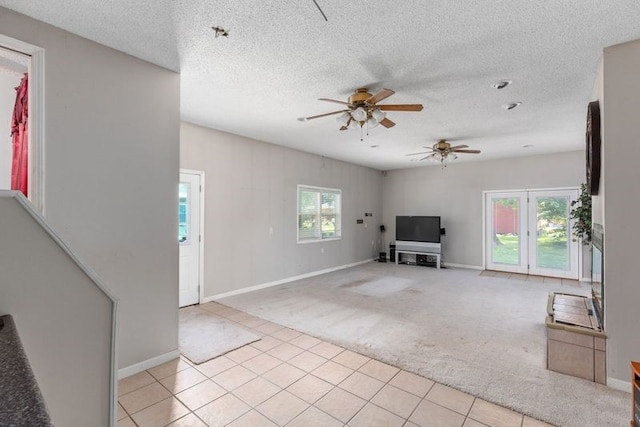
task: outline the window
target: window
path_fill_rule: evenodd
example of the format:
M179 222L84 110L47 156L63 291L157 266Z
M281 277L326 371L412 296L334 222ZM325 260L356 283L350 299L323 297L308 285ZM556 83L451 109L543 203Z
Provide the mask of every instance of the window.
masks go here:
M298 185L298 241L299 243L341 238L341 190Z
M186 182L181 182L179 185L179 193L178 216L179 221L178 234L178 240L180 244L190 244L189 234L190 235L189 225L190 219L190 207L189 203L190 183Z

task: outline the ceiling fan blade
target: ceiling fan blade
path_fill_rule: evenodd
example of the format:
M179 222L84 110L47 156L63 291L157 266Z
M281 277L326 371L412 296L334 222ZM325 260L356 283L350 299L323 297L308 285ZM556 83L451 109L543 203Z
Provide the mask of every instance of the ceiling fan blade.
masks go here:
M338 114L345 112L347 112L350 110L338 110L340 111L336 111L328 113L318 115L307 117L306 116L303 120L305 121L328 116Z
M378 92L367 99L366 98L365 103L371 104L375 104L380 101L387 98L395 93L394 91L389 89L384 88Z
M449 149L450 151L466 148L468 148L468 145L458 145L456 146L450 147Z
M418 160L421 161L425 160L436 155L437 153L435 153L435 152L427 156L420 159Z
M318 100L330 102L337 103L349 106L351 106L353 105L349 103L344 101L337 100L326 98L319 98Z
M431 152L416 152L418 153L414 153L406 154L406 156L420 155L423 154L434 154L433 152L429 153Z
M385 118L379 122L379 124L387 128L391 128L391 127L395 126L395 122L394 122L387 118Z
M387 104L378 106L380 110L387 111L420 111L424 108L422 104Z
M482 152L479 150L467 150L464 149L460 150L449 150L458 153L463 153L478 154Z

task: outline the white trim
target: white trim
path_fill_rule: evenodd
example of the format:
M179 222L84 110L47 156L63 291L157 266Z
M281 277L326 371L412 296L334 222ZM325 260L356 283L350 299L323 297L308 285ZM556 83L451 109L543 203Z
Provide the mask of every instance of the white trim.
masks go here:
M180 357L180 353L179 349L177 349L163 354L129 366L121 369L118 372L118 379L122 379L159 365L177 358Z
M607 386L614 389L629 393L631 392L631 383L629 382L610 377L607 377Z
M486 191L483 191L482 196L482 270L486 270L487 261L486 260L487 256L486 251Z
M580 190L580 187L572 186L566 187L560 187L538 188L533 188L513 189L491 190L484 190L483 193L492 193L515 192L524 192L543 191L566 190Z
M481 271L485 269L483 266L470 265L453 263L446 262L444 265L446 267L460 268L467 269L475 270L479 270Z
M199 195L200 197L199 229L201 238L199 240L199 286L198 303L202 303L204 298L204 250L205 232L204 228L205 222L205 172L198 170L180 168L179 173L184 174L199 175L200 189Z
M365 260L340 266L312 272L301 275L261 284L237 290L215 295L204 298L202 303L208 303L219 299L242 294L279 285L290 282L320 275L348 268L374 261L375 258Z
M193 174L204 175L204 172L200 170L188 169L184 168L180 168L179 173Z
M116 405L117 387L116 371L117 363L117 320L118 300L108 289L94 271L77 256L50 227L42 215L35 209L33 204L19 191L5 190L0 190L0 198L14 198L25 210L40 226L49 236L74 262L80 269L112 303L112 309L110 371L110 389L111 393L110 402L110 416L111 424L115 424L117 407Z
M29 199L38 211L44 215L44 170L45 164L44 160L45 136L45 54L44 49L4 35L0 34L0 45L25 54L31 57L29 65L29 118L29 155Z
M29 80L29 139L31 146L29 163L30 175L30 200L35 206L37 210L45 214L45 99L45 54L43 49L40 49L31 55L30 73Z

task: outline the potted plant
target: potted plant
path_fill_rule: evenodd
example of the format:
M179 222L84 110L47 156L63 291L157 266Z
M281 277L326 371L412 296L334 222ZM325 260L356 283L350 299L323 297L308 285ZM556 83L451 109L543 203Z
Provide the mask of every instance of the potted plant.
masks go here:
M575 236L581 239L584 245L588 245L591 241L592 221L592 198L586 184L582 183L580 187L580 194L578 199L571 202L570 218L574 221L572 228Z

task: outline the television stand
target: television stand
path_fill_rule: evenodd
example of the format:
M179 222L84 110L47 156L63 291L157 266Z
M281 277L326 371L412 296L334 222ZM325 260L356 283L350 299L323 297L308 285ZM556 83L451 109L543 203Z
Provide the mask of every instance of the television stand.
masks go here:
M436 258L436 268L440 270L441 262L441 243L418 242L412 241L395 241L395 263L398 264L402 253L416 255L416 259L419 255L434 257Z
M396 265L399 264L400 256L400 254L404 253L406 254L423 255L436 257L436 269L440 269L441 258L441 254L437 253L421 252L398 249L396 249L395 254L396 252L395 263Z

